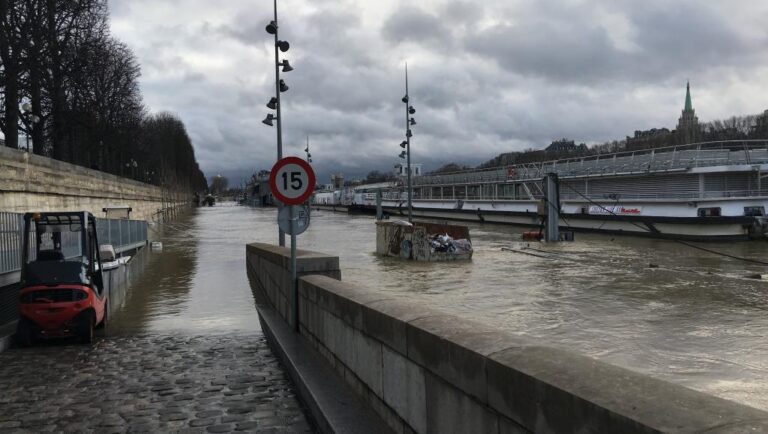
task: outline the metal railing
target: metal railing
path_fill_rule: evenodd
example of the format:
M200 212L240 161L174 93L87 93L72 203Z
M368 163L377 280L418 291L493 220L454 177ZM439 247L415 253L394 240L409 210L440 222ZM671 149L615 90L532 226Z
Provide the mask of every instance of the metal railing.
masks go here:
M21 267L22 231L23 219L21 214L16 213L0 212L0 274L3 274L18 271Z
M556 173L561 177L572 177L674 171L683 171L696 167L732 165L768 164L768 140L741 140L731 141L707 142L661 148L621 152L506 166L486 169L455 172L435 175L425 175L414 179L415 186L497 183L540 179L548 173Z
M100 244L112 244L117 254L134 249L146 244L148 227L146 221L118 219L104 219L96 218L97 237ZM21 269L23 226L23 214L4 212L0 212L0 275L16 272ZM79 237L72 237L71 240L64 240L65 244L74 244L61 246L63 250L79 251Z

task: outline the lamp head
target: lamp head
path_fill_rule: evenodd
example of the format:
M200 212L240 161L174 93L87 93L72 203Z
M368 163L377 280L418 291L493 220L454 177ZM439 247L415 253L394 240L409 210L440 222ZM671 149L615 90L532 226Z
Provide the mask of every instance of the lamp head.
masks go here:
M265 105L269 108L273 110L276 110L277 106L277 99L276 97L272 97L268 103Z
M410 125L412 126L417 124L414 118L410 118Z
M266 117L262 122L264 124L270 126L274 126L273 124L273 120L277 119L276 118L273 114L269 113Z
M408 95L406 95L402 98L402 102L407 104L409 102L409 98Z
M412 138L412 132L410 128L409 128L406 133L406 137L410 138L411 136Z
M411 115L415 114L416 111L414 107L412 106L410 106L408 110Z
M285 83L284 80L281 79L279 83L280 93L285 92L290 89L289 88Z
M290 46L290 44L286 41L278 41L277 43L277 47L279 48L281 52L286 52L289 50Z
M267 33L272 34L274 34L273 35L277 33L277 23L276 25L275 21L270 21L270 22L266 27L266 29Z
M286 59L281 63L283 67L282 72L289 72L294 70L294 68L290 65L288 60Z
M407 141L403 141L399 146L402 148L406 148L407 144Z

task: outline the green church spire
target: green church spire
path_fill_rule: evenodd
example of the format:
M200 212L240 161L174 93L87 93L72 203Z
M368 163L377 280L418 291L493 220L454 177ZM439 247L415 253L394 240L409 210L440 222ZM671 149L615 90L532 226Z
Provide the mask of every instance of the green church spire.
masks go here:
M684 111L688 112L693 111L690 92L690 85L687 81L687 85L685 105Z

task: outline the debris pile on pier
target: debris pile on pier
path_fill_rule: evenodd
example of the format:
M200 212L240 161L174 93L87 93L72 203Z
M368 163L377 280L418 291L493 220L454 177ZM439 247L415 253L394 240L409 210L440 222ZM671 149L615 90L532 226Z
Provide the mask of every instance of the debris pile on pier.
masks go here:
M418 222L412 224L404 221L395 221L391 222L377 221L377 254L419 261L450 261L471 259L473 251L468 228L464 226Z

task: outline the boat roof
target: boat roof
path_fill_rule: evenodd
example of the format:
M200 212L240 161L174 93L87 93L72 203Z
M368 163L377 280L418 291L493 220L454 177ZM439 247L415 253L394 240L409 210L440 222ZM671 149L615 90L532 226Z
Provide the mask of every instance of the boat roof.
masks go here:
M539 180L549 173L555 173L562 178L606 175L633 174L656 172L686 172L698 167L730 166L768 164L768 140L736 140L730 141L706 142L668 147L619 152L503 166L485 169L476 169L438 174L429 174L414 178L414 185L421 185L506 182L517 180Z

